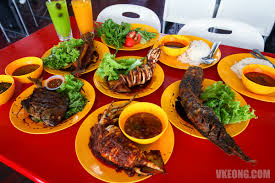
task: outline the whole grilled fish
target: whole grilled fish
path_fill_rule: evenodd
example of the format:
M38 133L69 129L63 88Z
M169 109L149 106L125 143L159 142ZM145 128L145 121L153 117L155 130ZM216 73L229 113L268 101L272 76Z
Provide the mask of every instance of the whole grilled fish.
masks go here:
M246 161L253 163L255 163L255 160L251 160L251 158L246 155L235 142L233 138L227 133L223 125L217 117L212 109L208 107L203 105L199 98L202 91L203 72L201 68L193 66L188 68L181 82L179 87L179 91L181 102L182 108L183 106L185 112L190 120L191 121L187 121L204 136L219 147L225 152L230 155L233 154Z

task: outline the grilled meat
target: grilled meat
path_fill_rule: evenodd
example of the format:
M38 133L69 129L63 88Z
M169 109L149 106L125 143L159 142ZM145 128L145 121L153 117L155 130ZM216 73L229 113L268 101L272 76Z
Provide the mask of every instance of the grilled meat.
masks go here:
M35 88L32 94L26 99L21 101L21 104L23 107L28 113L33 120L37 121L43 121L45 125L50 126L55 126L62 121L63 118L68 108L69 104L69 100L67 96L64 96L60 94L55 91L50 91L43 87L38 87L40 88Z
M139 66L132 70L126 75L120 74L120 76L118 80L108 81L108 85L110 89L116 92L123 93L127 93L132 91L131 89L135 87L143 85L150 81L152 78L155 67L155 63L157 62L161 52L159 47L150 50L147 56L147 63L145 63L140 66Z
M186 122L190 123L196 129L205 137L222 149L225 152L230 155L232 154L237 156L242 159L249 162L254 163L255 161L250 158L246 155L244 153L240 148L235 142L233 138L227 133L223 125L219 120L212 109L208 107L203 105L201 101L199 100L199 96L201 92L203 77L203 70L199 67L189 67L184 76L180 84L179 90L181 102L181 104L190 120Z
M81 37L82 40L86 43L79 48L80 55L76 61L72 63L70 67L64 70L69 71L74 75L78 76L88 68L90 64L97 62L99 56L94 47L93 42L94 35L91 33L90 32L83 34Z
M115 125L118 120L120 114L124 107L129 104L129 102L119 106L113 106L112 104L105 110L103 114L99 115L99 122L91 128L91 134L89 146L95 156L101 159L107 163L114 165L118 169L126 170L125 171L129 176L133 176L136 173L140 175L150 175L158 173L165 173L164 164L159 151L157 150L149 152L144 152L139 149L134 143L124 136L120 129Z

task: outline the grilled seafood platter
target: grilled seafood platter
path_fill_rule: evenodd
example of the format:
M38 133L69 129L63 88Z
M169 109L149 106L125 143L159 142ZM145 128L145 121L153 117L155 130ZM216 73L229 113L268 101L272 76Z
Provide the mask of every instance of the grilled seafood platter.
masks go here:
M72 39L68 41L61 42L56 46L44 53L42 58L46 71L52 74L69 74L69 73L73 75L78 76L82 74L93 70L97 68L99 64L99 61L105 53L109 52L108 47L98 41L94 41L94 34L89 32L82 35L80 39Z
M125 137L119 126L118 122L121 112L129 105L138 103L132 100L113 102L102 107L96 110L90 115L86 119L79 128L76 138L75 148L78 159L85 170L92 175L101 180L109 182L136 182L149 178L150 175L166 173L164 165L169 159L172 153L174 144L174 133L171 125L169 124L167 129L160 139L150 144L138 144Z
M193 126L198 132L220 148L225 152L230 155L235 155L244 160L251 163L255 163L255 160L253 160L245 154L230 135L226 131L224 126L220 120L215 114L213 109L203 104L199 97L201 96L202 90L203 72L200 67L193 66L188 68L179 86L179 99L180 105L177 111L182 114L186 115L189 120L186 120L186 122Z
M36 84L22 92L13 104L10 110L10 118L13 125L20 130L29 133L39 134L44 133L50 133L58 131L68 127L74 124L83 118L88 112L91 108L94 102L95 96L94 90L90 84L84 80L77 79L72 75L65 75L64 79L64 83L61 84L59 88L55 90L51 90L43 86L45 82L42 83L42 78L36 79L29 78Z

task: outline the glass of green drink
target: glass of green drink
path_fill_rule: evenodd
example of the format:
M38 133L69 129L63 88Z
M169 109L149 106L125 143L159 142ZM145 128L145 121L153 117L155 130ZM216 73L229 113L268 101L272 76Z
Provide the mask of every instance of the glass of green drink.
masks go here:
M69 16L67 7L66 0L48 0L46 3L46 5L50 15L56 31L60 41L64 41L68 40L72 38L72 34Z

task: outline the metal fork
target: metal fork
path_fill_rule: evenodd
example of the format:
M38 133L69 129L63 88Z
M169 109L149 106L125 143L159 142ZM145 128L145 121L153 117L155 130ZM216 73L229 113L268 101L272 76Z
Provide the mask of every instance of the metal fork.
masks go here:
M271 64L272 64L273 68L275 68L275 65L262 54L261 53L258 49L254 49L249 53L251 54L255 57L259 59L263 59L267 61Z

